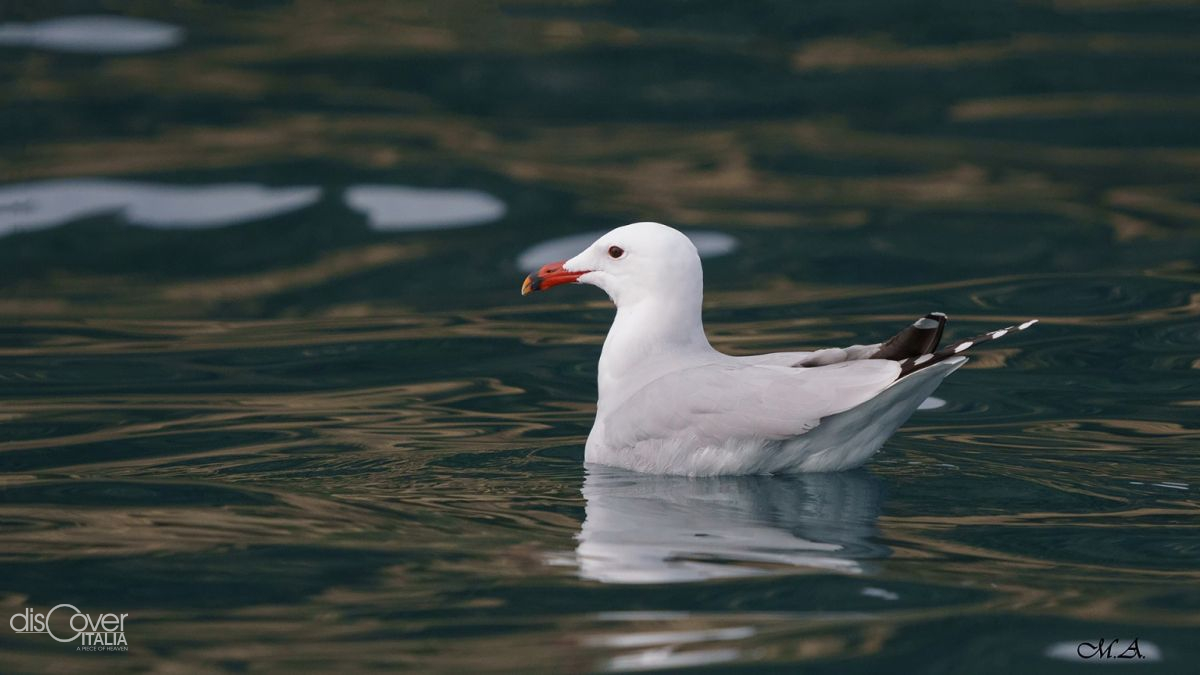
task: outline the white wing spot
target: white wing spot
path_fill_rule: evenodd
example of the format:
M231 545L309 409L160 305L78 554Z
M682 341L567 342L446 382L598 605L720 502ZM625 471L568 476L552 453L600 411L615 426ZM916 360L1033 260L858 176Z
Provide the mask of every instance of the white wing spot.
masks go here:
M935 356L932 354L925 354L915 359L914 364L919 364L924 363L932 359Z
M1002 337L1008 333L1008 329L1002 329L993 332L989 335L993 339L997 339Z
M1027 321L1023 323L1018 326L1018 330L1025 330L1039 321L1035 318L1034 320Z
M966 350L973 346L974 343L970 340L959 345L954 349L954 353L958 353Z
M937 327L937 322L931 319L927 318L922 318L914 322L913 326L918 329L926 330L927 329L931 329Z

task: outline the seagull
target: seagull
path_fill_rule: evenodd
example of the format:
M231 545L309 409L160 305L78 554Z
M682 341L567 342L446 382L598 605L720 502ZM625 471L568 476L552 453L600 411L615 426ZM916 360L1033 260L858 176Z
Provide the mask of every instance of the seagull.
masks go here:
M866 462L950 373L968 361L961 353L975 345L1028 329L1035 319L939 347L947 316L939 311L921 317L886 342L804 352L781 352L747 356L730 356L711 347L702 324L703 273L697 249L683 233L660 223L640 222L613 229L570 260L548 263L524 280L522 295L570 283L589 284L603 289L616 306L616 315L605 340L598 366L598 397L596 417L585 446L585 462L646 473L697 476L799 473L848 470Z

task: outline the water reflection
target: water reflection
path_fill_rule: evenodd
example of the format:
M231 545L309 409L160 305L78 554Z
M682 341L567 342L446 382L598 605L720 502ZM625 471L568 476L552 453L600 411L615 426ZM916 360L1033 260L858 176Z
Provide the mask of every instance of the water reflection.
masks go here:
M757 476L694 479L684 477L645 475L600 467L590 467L582 490L586 503L586 517L578 536L577 561L581 577L611 583L666 583L763 574L778 566L810 568L849 573L863 573L869 560L885 557L889 550L874 540L882 500L878 480L863 471L781 477Z
M0 236L14 232L51 228L85 217L119 213L128 223L163 229L195 229L219 227L281 215L313 204L321 197L322 188L309 186L275 188L251 183L236 183L205 185L172 185L105 179L62 179L0 186Z
M176 46L184 40L185 31L180 27L164 22L130 17L97 15L66 17L28 23L0 23L0 45L30 47L64 52L102 54L126 54L156 51Z
M498 220L504 216L507 210L505 203L491 195L480 191L464 189L437 189L379 185L361 185L348 188L343 198L349 207L365 215L371 228L382 231L443 229L475 226Z
M917 409L919 411L934 410L942 408L947 405L947 401L943 399L933 396L929 396L923 400Z
M724 663L736 660L740 654L739 650L730 648L722 649L708 649L681 651L672 646L657 647L614 657L607 661L605 670L616 672L651 670L674 668L685 668Z
M606 232L596 231L567 236L543 242L527 249L518 257L518 266L524 270L535 270L548 261L573 257ZM732 236L724 233L712 231L683 231L696 247L702 258L717 257L731 253L738 248L738 241Z
M128 227L72 228L0 240L0 599L22 606L74 602L86 611L133 612L129 669L157 671L318 669L451 671L540 669L569 671L711 664L872 671L1004 672L1054 669L1046 646L1104 635L1153 641L1166 668L1183 663L1200 614L1197 354L1200 343L1197 81L1191 7L1179 2L944 3L937 13L906 13L887 3L769 3L768 12L711 2L703 12L653 12L637 1L505 7L470 0L430 13L401 4L349 0L336 4L142 3L138 9L189 29L185 47L128 59L52 52L152 49L100 24L65 40L46 32L53 7L0 17L6 103L0 190L35 180L106 176L108 193L135 184L327 185L330 197L264 225L169 236ZM710 328L720 347L741 353L875 341L934 307L950 313L958 336L1034 315L1045 320L1036 334L980 353L868 467L888 490L884 507L869 475L696 481L589 477L582 496L581 443L594 415L595 357L612 313L600 297L574 293L531 305L514 294L512 260L534 242L565 247L528 253L528 267L578 252L592 237L556 238L642 217L735 235L739 253L708 267ZM69 194L0 198L0 233L91 218L210 222L224 196L214 192L170 217L146 216L146 193L67 209ZM98 662L3 630L4 671L86 670ZM485 188L489 194L403 188L414 184ZM412 230L485 223L488 227L425 235ZM545 558L566 550L572 566L546 570ZM604 581L697 579L704 583L611 584ZM422 213L431 200L457 217Z

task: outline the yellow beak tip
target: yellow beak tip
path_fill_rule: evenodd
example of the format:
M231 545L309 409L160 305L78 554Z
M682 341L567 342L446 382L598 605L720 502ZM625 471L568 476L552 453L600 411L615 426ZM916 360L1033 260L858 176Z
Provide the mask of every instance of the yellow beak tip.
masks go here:
M521 291L522 296L529 295L532 291L532 284L533 286L532 278L527 277L524 282L522 286Z

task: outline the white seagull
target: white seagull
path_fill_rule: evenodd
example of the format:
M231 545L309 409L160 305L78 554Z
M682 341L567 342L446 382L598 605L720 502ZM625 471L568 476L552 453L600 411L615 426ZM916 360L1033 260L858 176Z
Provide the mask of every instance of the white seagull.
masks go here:
M568 283L592 284L604 290L618 307L599 360L597 416L586 443L584 461L648 473L699 476L839 471L859 466L868 460L949 374L967 362L959 354L975 344L1029 328L1036 319L937 348L947 316L932 312L884 343L802 352L784 352L737 357L718 352L707 341L701 318L703 282L701 261L695 247L683 233L659 223L641 222L613 229L570 260L547 264L524 281L522 295Z

